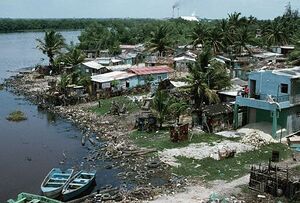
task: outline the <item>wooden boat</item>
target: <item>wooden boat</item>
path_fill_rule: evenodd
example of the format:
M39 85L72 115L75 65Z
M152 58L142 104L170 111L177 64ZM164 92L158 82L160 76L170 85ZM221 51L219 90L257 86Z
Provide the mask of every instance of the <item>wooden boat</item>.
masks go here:
M64 187L62 191L63 199L64 201L69 200L77 196L78 196L88 189L92 185L95 180L96 175L96 171L95 170L91 171L87 171L83 170L81 171L80 171L72 178L68 182Z
M73 169L69 169L65 171L60 170L62 169L57 168L53 168L48 174L41 185L41 189L44 195L48 197L55 198L59 196L60 196L62 190L66 183L70 180L72 176L74 171Z
M20 193L17 197L17 199L16 200L10 199L6 202L9 203L63 203L60 201L48 198L43 196L35 195L27 193Z

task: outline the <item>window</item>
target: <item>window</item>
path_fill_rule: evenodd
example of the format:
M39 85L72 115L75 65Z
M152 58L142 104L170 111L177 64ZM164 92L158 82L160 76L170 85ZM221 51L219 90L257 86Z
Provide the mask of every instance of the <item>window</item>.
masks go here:
M288 93L288 84L281 84L281 93Z
M161 76L158 76L158 80L159 82L163 79L162 78Z
M130 82L128 81L126 81L126 88L129 88L130 86Z

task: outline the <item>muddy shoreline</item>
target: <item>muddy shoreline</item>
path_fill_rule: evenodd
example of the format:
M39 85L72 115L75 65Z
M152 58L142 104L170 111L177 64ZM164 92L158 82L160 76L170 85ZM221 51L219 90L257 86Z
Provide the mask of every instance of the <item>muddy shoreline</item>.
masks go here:
M111 187L104 188L100 188L102 191L100 195L89 195L86 202L94 202L100 199L108 201L137 202L153 199L155 196L165 194L173 194L184 189L183 187L187 184L186 180L171 173L170 167L159 160L155 149L143 149L134 145L128 137L128 133L133 130L135 118L135 114L126 114L118 116L114 115L108 115L100 116L88 110L92 105L97 105L97 101L66 106L55 106L46 102L47 92L49 88L48 81L56 81L57 77L48 76L42 77L33 72L26 72L10 78L5 81L5 88L17 95L21 95L31 102L44 110L71 121L76 126L83 132L82 144L89 143L89 152L84 159L92 166L97 166L97 160L103 159L111 161L114 164L105 166L106 169L117 168L122 168L125 172L119 173L118 176L121 180L129 180L134 183L134 187L130 188L125 183L111 193L106 191Z

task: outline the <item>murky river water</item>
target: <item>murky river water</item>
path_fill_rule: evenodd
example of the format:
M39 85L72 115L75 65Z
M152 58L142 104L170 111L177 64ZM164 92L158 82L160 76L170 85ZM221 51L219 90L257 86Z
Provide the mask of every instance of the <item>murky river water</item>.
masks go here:
M15 197L18 193L23 192L40 193L40 184L47 173L54 167L58 167L67 168L72 166L79 165L84 161L83 157L88 153L88 146L82 147L80 142L81 138L81 131L66 120L58 118L46 112L39 112L36 106L18 96L4 90L0 92L0 194L0 202L4 202L9 198ZM34 33L24 33L0 34L0 81L12 74L18 69L33 66L39 63L48 63L46 58L41 52L36 49L36 38L42 38L43 33L36 32ZM108 163L100 160L97 176L97 188L107 184L118 185L119 181L116 177L117 170L108 170L103 167ZM24 111L28 118L26 121L18 123L9 122L5 118L10 112L16 110ZM78 42L77 37L80 33L76 31L74 32L62 32L63 36L69 41ZM66 155L65 163L61 166L60 162L64 160Z

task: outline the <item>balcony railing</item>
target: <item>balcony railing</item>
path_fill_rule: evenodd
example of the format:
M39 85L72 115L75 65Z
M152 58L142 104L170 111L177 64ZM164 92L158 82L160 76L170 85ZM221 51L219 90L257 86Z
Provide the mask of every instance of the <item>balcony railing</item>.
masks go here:
M281 102L285 102L290 100L290 96L288 95L279 96L275 96L271 95L271 97L274 101L279 103ZM260 100L267 100L269 96L270 95L264 94L260 94L259 97Z

